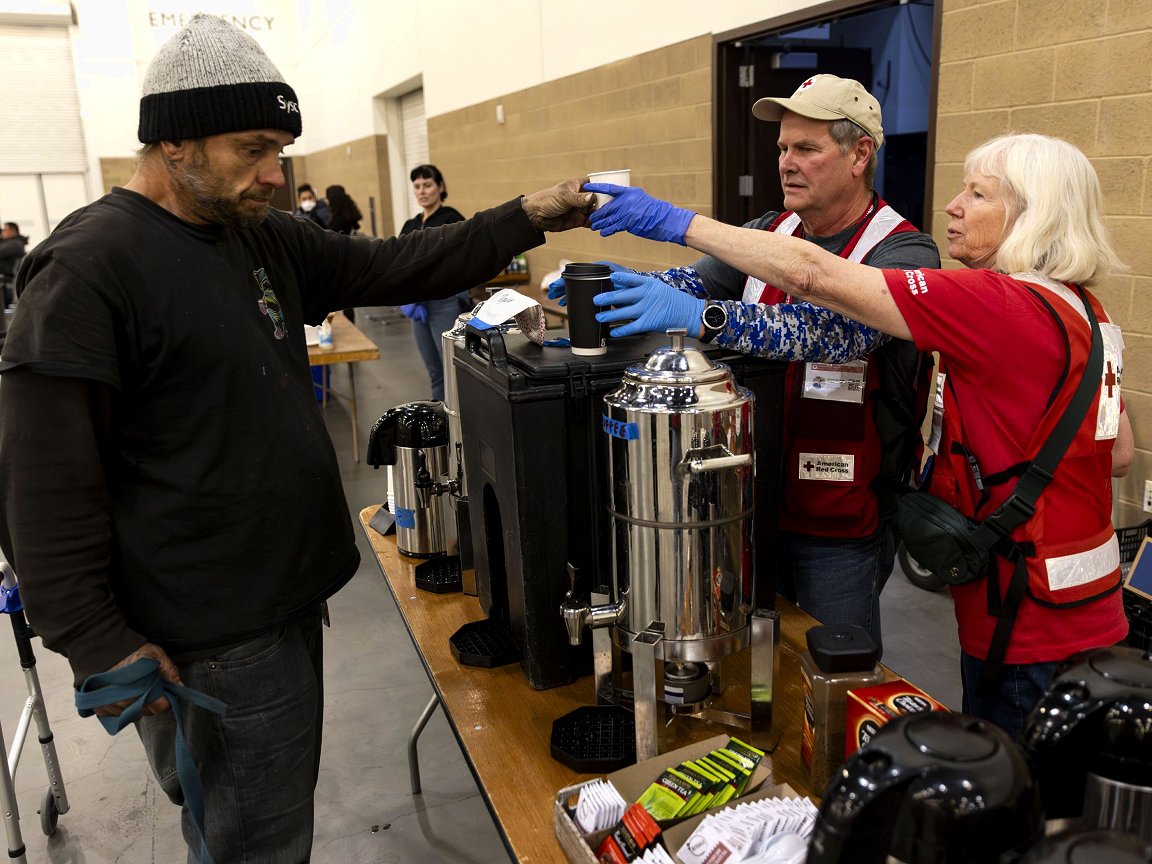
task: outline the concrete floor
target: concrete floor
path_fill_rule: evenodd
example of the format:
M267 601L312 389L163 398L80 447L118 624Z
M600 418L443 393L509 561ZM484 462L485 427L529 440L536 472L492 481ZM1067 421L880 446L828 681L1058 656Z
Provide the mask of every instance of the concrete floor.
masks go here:
M324 864L427 864L504 861L508 856L443 714L435 713L420 741L423 795L411 796L406 755L407 736L432 692L366 541L357 531L363 562L352 582L330 601L332 628L326 632L326 714L325 745L316 799L316 834L312 860ZM143 864L184 861L178 809L167 801L150 773L139 741L130 730L111 738L94 719L81 720L74 710L70 671L64 659L43 649L35 640L38 667L70 806L52 839L41 833L38 812L48 782L33 731L14 779L29 864ZM947 594L916 589L897 571L882 595L886 664L957 710L960 693L955 623ZM427 379L406 321L389 310L359 310L356 323L381 347L380 361L356 364L362 450L369 426L387 407L428 396ZM386 474L351 460L350 416L342 403L328 406L328 423L341 460L342 473L352 516L385 498ZM0 633L0 722L9 748L27 690L7 623ZM347 366L333 372L334 387L347 385Z

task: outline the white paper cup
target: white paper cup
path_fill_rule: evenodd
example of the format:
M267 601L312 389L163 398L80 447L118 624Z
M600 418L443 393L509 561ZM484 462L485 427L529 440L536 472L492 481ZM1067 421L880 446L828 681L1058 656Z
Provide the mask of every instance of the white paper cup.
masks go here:
M630 169L619 169L610 171L592 172L588 173L589 183L612 184L625 187L630 186ZM613 196L601 193L595 193L597 209L604 206L611 201Z

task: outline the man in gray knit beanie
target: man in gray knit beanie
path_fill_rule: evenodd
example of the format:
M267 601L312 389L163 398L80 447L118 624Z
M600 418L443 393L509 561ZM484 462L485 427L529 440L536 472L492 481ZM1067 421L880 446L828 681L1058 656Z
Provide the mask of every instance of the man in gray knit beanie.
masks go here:
M228 170L237 149L277 154L301 134L302 124L298 97L253 38L215 15L197 14L159 49L148 68L143 84L138 133L139 140L145 143L141 168L162 164L167 174L158 178L181 194L169 209L193 221L205 221L236 228L254 227L264 218L276 188L284 183L281 170L266 162L263 173L241 170L238 174ZM168 190L147 191L134 183L149 177L140 173L126 186L156 200ZM222 135L235 148L207 147L219 143ZM245 179L249 183L241 189L237 184ZM212 170L204 171L209 159Z
M215 15L196 14L188 25L162 46L147 70L140 107L139 140L146 143L194 138L251 129L281 129L297 137L301 134L301 117L297 96L253 38Z
M255 41L218 17L197 15L159 50L145 77L138 133L145 146L131 181L67 217L29 257L16 286L21 295L0 363L0 548L19 575L23 603L46 648L65 654L95 714L133 718L160 784L179 803L191 861L300 862L310 858L323 714L322 605L357 572L360 560L333 444L313 392L304 328L345 307L399 305L446 297L495 277L513 257L546 241L543 232L582 226L594 202L576 178L478 213L469 220L388 239L337 234L271 206L272 195L285 184L279 154L301 134L300 102ZM200 783L174 768L177 730L169 699L178 703L186 745ZM140 684L139 700L99 699L111 671ZM190 690L209 694L227 706L223 718L188 700Z
M213 223L232 228L253 228L265 218L276 189L285 182L278 161L279 152L301 134L302 124L298 97L253 38L216 15L197 14L159 49L145 73L137 137L146 144L137 174L125 187L141 193L188 221ZM248 164L243 155L259 151L267 158ZM278 157L275 166L267 157Z

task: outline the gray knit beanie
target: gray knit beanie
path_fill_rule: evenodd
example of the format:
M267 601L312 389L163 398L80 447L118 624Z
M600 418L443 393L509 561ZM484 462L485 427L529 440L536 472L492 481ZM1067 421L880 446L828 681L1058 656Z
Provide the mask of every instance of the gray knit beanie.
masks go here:
M253 38L216 15L197 14L161 47L148 68L143 85L138 135L140 142L173 141L255 129L280 129L299 137L302 127L297 96Z

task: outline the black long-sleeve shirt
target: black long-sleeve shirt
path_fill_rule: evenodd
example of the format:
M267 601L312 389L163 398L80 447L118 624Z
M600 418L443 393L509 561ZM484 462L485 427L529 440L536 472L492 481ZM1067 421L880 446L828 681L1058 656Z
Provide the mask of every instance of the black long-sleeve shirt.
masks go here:
M513 255L544 242L517 200L478 214L471 220L387 240L339 235L275 210L255 229L235 230L186 223L141 195L119 189L69 217L37 251L23 272L23 293L0 363L0 544L16 571L29 617L49 648L68 655L77 681L110 667L149 640L176 654L232 644L285 620L336 591L354 573L359 561L336 458L312 389L302 324L319 322L330 310L359 305L392 305L449 295L496 275Z

